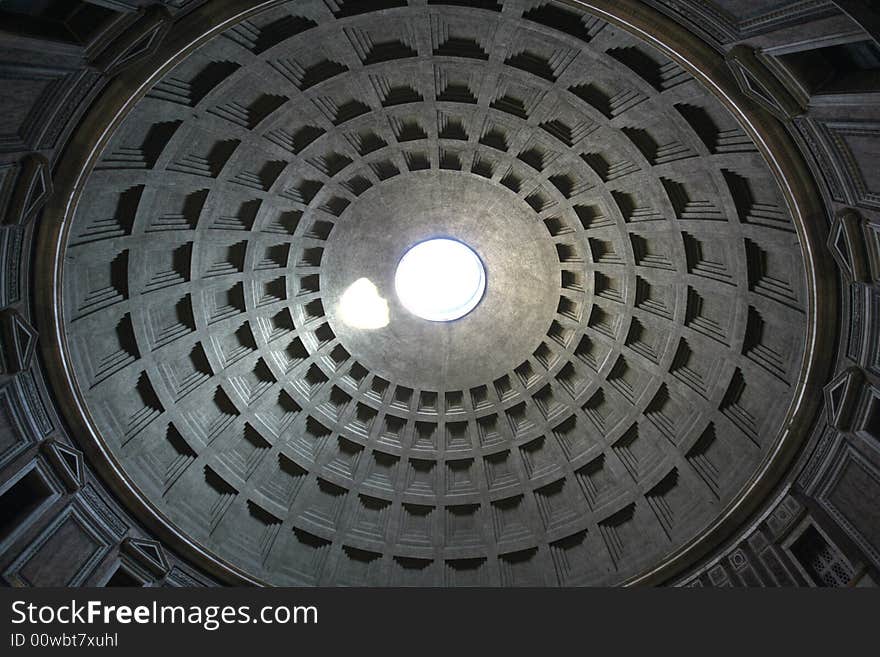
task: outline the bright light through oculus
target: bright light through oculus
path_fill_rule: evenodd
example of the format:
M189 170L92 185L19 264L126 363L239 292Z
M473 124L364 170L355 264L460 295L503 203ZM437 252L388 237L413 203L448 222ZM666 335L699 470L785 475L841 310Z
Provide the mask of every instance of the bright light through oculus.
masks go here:
M374 284L366 278L361 278L350 285L343 294L339 303L339 314L343 321L350 326L360 329L378 329L387 326L389 322L389 309L388 302L378 294L378 290Z
M425 241L417 244L404 254L398 265L395 277L395 286L398 297L405 308L416 316L431 321L450 321L464 316L479 303L485 290L486 280L483 264L475 252L466 245L455 240L439 238Z

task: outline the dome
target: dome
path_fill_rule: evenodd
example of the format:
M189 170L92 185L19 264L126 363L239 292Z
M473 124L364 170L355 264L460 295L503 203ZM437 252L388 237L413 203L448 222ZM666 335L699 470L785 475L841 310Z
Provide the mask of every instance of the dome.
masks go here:
M222 582L274 585L616 585L671 582L723 547L781 488L808 444L835 357L836 296L825 239L823 195L755 80L682 24L641 4L505 1L303 1L184 12L158 47L121 72L82 120L55 175L57 192L47 208L57 219L41 236L38 306L53 339L44 356L66 421L117 498L162 541Z

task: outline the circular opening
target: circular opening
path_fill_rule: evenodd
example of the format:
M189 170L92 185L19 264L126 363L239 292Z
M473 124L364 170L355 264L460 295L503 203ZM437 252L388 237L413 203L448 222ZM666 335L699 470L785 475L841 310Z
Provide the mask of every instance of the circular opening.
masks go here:
M452 239L438 238L416 244L405 253L398 264L395 277L395 288L402 305L416 316L431 321L451 321L466 315L479 303L485 290L486 279L484 267L480 259L472 249L461 242Z

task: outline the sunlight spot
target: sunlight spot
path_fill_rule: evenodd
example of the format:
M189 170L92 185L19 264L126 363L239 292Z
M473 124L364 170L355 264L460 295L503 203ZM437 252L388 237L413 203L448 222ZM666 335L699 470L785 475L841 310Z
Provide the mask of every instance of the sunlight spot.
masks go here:
M374 284L366 278L361 278L351 284L342 296L339 305L339 313L343 321L350 326L361 329L378 329L387 326L389 322L389 309L388 302L378 294L378 290Z

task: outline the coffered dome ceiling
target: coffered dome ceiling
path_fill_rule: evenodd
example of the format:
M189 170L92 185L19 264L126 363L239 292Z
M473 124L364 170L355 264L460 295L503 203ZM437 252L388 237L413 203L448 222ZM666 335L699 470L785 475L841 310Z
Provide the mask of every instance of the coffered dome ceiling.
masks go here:
M553 2L289 2L248 13L195 47L181 48L172 65L126 106L82 179L59 240L60 355L80 415L123 487L135 492L144 514L164 522L182 549L198 552L229 578L275 584L617 584L640 580L709 537L771 472L803 394L815 318L803 233L767 149L692 72L607 18ZM395 264L411 245L437 235L461 240L475 250L486 267L486 297L469 315L450 323L427 322L405 311L394 292ZM339 308L345 291L364 278L388 304L388 325L364 329L347 322Z

